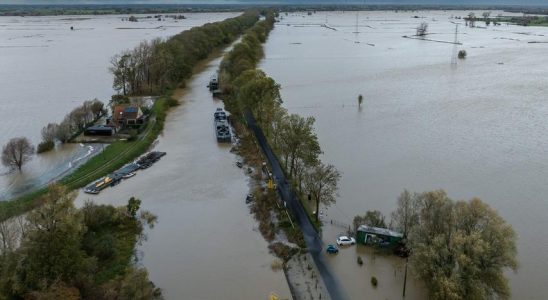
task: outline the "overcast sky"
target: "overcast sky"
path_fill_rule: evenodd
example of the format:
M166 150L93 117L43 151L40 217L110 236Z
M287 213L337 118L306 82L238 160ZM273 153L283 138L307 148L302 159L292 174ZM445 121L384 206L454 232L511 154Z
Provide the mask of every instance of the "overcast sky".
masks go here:
M248 3L251 4L266 4L281 3L285 4L298 3L330 3L349 4L356 3L363 4L364 0L273 0L0 0L0 4L163 4L161 3L170 4L238 4ZM465 4L469 5L474 4L483 5L487 4L496 5L539 5L548 6L548 0L366 0L365 3L370 4Z

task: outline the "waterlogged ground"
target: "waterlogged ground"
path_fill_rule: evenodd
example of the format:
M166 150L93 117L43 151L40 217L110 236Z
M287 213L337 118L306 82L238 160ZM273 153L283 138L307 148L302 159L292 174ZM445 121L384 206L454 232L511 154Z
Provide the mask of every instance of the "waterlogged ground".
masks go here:
M397 197L404 188L418 192L442 188L454 199L469 199L476 196L491 204L517 231L520 269L516 274L508 272L514 299L545 299L548 292L546 281L548 235L545 230L548 225L547 213L548 142L546 138L548 103L546 56L548 44L531 42L548 42L548 27L491 26L484 28L464 28L463 21L449 18L468 15L463 11L427 11L423 12L319 12L310 16L303 14L284 14L266 44L266 56L261 67L281 85L284 106L292 113L316 117L316 130L324 153L323 160L336 166L343 173L338 203L327 211L326 221L332 220L349 225L354 215L370 210L379 210L388 216L395 207ZM400 299L402 295L404 262L398 258L373 256L370 250L362 247L351 247L330 258L333 268L352 299ZM455 24L450 22L460 22L458 39L468 54L467 60L459 60L456 67L451 67L453 44L401 38L413 34L418 23L428 21L431 40L454 41ZM408 282L406 299L423 299L426 293L420 283L412 280ZM328 224L324 227L324 241L331 244L345 228ZM376 289L370 286L371 275L380 279ZM357 98L360 93L365 97L362 108L358 108ZM365 259L361 268L355 263L358 255Z
M170 18L161 21L138 14L139 22L122 21L128 15L92 16L7 17L0 17L0 81L2 85L0 96L0 145L4 145L11 137L26 136L36 145L40 142L40 131L48 122L60 122L66 114L85 100L97 98L106 103L115 92L112 88L112 76L108 70L110 58L122 50L135 47L140 41L168 37L190 28L236 16L238 13L199 13L195 14L184 14L187 19L177 20ZM0 200L10 199L29 189L43 185L70 170L88 156L89 146L70 145L60 148L56 152L37 156L25 167L23 173L9 171L0 165ZM100 149L101 145L92 145L94 154Z

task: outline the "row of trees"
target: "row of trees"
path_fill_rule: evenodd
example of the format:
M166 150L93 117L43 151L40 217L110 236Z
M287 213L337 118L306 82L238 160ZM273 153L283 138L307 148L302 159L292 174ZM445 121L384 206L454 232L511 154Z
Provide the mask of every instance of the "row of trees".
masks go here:
M256 23L258 19L258 13L254 11L249 11L240 16L215 23L210 23L184 31L166 40L160 39L142 42L132 50L126 50L112 58L110 70L114 77L113 88L124 95L147 94L160 94L169 89L175 88L182 80L191 76L193 67L201 60L207 57L214 49L231 42L246 29Z
M42 137L42 141L36 150L39 153L54 149L55 141L66 142L76 133L82 130L87 126L92 123L104 113L104 104L95 98L94 100L86 101L81 106L77 107L67 114L60 124L54 123L50 123L44 127L41 132ZM3 146L1 156L2 164L10 169L18 169L20 172L24 164L31 160L35 152L35 148L27 138L23 137L17 137L11 139Z
M68 191L61 186L53 185L42 200L45 204L23 217L7 220L0 223L0 298L5 299L149 299L161 299L161 291L149 281L146 270L132 265L133 248L142 236L144 226L153 226L156 217L147 212L136 215L140 203L139 199L131 199L127 207L118 207L99 205L88 202L80 209L76 209L73 204L76 194Z
M92 124L105 113L104 103L97 99L93 99L84 102L82 105L75 108L65 116L62 122L58 124L56 123L50 123L43 127L41 131L42 141L38 146L38 153L44 152L52 149L56 140L63 143L68 142L73 135L83 130L88 126Z
M431 299L510 299L510 288L503 272L509 269L517 270L516 235L511 226L492 208L477 198L467 201L454 201L442 189L430 192L418 193L403 192L398 199L397 208L391 215L390 227L403 233L410 251L410 267L421 280L426 283ZM373 226L386 227L384 217L379 211L370 211L364 216L355 217L355 226L362 224Z
M263 72L255 67L263 55L262 44L273 27L275 15L269 13L264 20L258 23L248 31L239 44L235 45L232 51L226 55L221 64L221 80L223 92L228 95L225 99L225 106L234 116L240 116L247 111L252 112L284 167L286 173L293 181L298 190L309 195L315 201L317 213L320 203L329 204L335 202L337 194L337 186L341 175L334 166L322 163L318 157L322 152L313 127L315 120L312 116L307 118L294 114L289 114L281 105L280 86Z

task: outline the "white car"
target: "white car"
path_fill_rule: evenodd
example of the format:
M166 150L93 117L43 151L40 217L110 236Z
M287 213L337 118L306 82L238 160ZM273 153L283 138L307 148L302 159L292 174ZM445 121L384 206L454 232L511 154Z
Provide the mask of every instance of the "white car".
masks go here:
M336 241L339 246L348 245L354 245L356 243L354 238L346 236L341 236L337 238L337 241Z

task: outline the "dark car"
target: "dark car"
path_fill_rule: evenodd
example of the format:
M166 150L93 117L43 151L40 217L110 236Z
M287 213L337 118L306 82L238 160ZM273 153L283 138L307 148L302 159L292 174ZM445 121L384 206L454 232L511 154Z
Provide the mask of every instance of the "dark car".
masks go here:
M327 246L326 251L327 253L332 254L337 254L339 251L339 249L334 245L331 244Z

